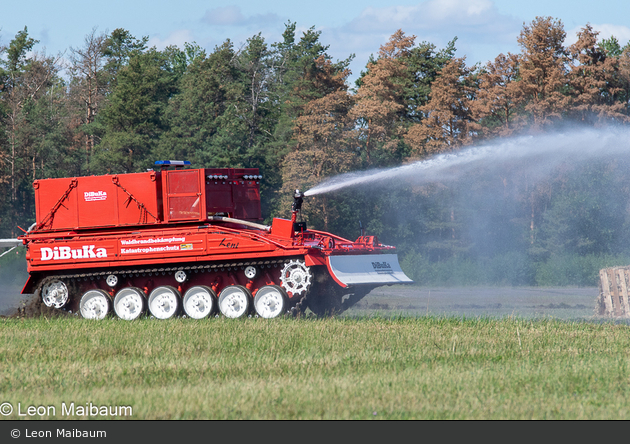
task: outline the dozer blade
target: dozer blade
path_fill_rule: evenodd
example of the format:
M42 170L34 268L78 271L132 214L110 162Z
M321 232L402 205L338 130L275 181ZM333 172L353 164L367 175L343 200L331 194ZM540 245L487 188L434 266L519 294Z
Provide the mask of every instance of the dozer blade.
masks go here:
M327 265L329 270L335 281L344 287L355 285L371 284L382 285L409 283L414 283L411 279L405 275L399 264L397 254L375 254L373 255L363 255L329 256L327 259Z

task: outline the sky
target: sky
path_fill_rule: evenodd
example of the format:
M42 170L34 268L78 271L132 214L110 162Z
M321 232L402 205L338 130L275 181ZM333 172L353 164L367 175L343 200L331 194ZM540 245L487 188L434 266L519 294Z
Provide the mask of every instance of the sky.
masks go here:
M588 23L605 39L613 35L624 45L630 38L630 1L554 0L428 0L424 1L410 0L320 0L316 1L280 0L266 2L247 0L206 1L196 0L110 0L103 2L86 2L82 0L31 0L23 3L6 0L0 0L0 45L6 45L26 26L30 36L40 41L34 49L50 56L64 54L67 58L70 48L81 48L87 35L94 30L98 33L107 33L122 27L138 38L148 36L150 45L160 50L169 45L183 46L185 42L196 43L209 52L229 38L238 50L248 38L259 33L270 43L280 41L287 22L296 22L298 36L311 27L321 32L320 41L329 46L328 53L336 60L344 60L354 53L351 81L357 78L369 59L398 29L416 37L416 43L427 41L442 49L456 36L457 57L465 57L468 65L488 62L501 53L520 53L517 40L524 23L528 24L538 16L549 16L561 20L567 33L566 44L574 43L578 31Z

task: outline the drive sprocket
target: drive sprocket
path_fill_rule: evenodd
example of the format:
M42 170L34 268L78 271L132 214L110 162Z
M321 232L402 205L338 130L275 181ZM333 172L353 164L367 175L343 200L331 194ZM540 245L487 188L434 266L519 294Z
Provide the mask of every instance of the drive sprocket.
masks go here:
M293 295L298 295L307 291L311 283L312 276L304 261L296 260L292 260L287 264L285 265L281 272L281 277L280 277L283 288L289 293Z

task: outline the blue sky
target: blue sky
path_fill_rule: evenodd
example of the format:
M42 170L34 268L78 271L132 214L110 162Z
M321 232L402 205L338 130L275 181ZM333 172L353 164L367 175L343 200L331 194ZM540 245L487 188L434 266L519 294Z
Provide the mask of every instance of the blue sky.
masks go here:
M286 0L267 2L244 0L207 1L193 0L111 0L104 2L86 2L82 0L32 0L22 3L0 0L0 45L7 45L18 31L27 26L30 35L40 41L35 49L52 56L82 46L86 35L96 28L98 32L110 32L117 28L125 28L137 37L148 36L150 45L161 49L172 44L182 47L184 42L196 42L209 51L229 38L238 49L252 35L259 33L270 43L280 40L287 21L297 22L298 33L313 26L320 31L322 42L330 46L329 53L336 59L344 59L353 53L357 56L351 66L354 79L364 67L370 54L378 52L379 47L398 29L417 37L416 42L429 41L440 48L457 35L457 56L465 56L469 65L494 59L499 53L520 52L516 40L524 22L529 23L537 16L551 16L563 21L569 44L575 41L575 33L588 22L605 38L615 35L623 45L630 39L630 2L626 1L546 0L530 0L517 2L505 0L435 0L421 1L407 0L371 1L345 0L341 1L323 0L314 1Z

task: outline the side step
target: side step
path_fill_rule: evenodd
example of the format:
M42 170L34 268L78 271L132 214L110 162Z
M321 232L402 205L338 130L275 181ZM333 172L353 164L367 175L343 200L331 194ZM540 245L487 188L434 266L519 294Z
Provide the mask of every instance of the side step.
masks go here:
M399 264L397 254L382 254L362 255L354 255L332 256L327 257L327 266L330 273L337 283L343 287L366 284L377 285L385 285L409 283L414 283L411 279L405 275Z
M626 318L630 317L629 288L630 290L630 266L624 267L613 267L600 270L600 294L597 300L597 307L598 315L611 317Z

